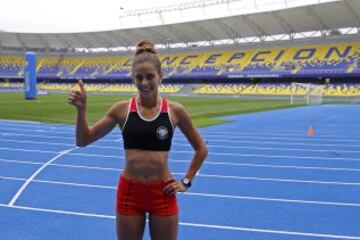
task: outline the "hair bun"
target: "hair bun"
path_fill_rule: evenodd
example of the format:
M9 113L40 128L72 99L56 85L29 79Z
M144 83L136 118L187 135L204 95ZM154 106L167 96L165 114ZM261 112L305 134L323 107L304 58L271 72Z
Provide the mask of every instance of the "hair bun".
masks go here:
M147 40L143 40L139 42L136 46L135 56L145 52L147 52L151 53L156 54L156 49L155 51L154 45L151 41Z

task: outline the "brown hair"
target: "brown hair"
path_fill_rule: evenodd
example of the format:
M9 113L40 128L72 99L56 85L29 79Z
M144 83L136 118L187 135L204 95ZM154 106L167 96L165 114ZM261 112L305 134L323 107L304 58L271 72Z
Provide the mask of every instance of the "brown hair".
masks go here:
M132 65L132 69L133 71L135 65L141 63L146 62L150 62L154 64L159 74L162 76L162 74L161 63L156 51L154 45L151 41L147 40L142 40L136 45L136 49Z

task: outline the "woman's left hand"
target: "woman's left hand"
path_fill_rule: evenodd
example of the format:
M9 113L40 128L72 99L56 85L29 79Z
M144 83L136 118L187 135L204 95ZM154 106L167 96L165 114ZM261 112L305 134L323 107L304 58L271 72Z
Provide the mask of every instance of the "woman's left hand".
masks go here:
M165 181L166 184L168 184L164 187L163 192L166 194L172 195L177 193L178 192L184 192L188 189L180 182L175 180L176 179L170 178Z

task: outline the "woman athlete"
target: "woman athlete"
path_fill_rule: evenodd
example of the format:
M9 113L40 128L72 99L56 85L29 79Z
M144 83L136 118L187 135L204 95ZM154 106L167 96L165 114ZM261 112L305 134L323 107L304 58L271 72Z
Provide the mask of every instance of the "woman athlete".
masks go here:
M207 147L195 128L187 111L181 104L167 100L159 95L159 86L163 78L161 63L152 43L146 39L137 44L136 51L132 65L132 76L138 91L138 95L130 100L117 102L110 108L103 118L89 128L86 116L86 92L82 80L78 82L80 90L70 92L68 103L77 108L76 145L83 147L105 136L118 124L122 131L125 153L125 166L119 180L117 193L116 214L117 238L121 240L139 240L143 238L147 212L149 216L149 229L152 240L176 240L178 231L179 215L176 197L176 192L186 192L207 155ZM194 149L194 154L187 171L181 180L177 181L172 177L168 164L168 155L171 145L174 131L177 125Z

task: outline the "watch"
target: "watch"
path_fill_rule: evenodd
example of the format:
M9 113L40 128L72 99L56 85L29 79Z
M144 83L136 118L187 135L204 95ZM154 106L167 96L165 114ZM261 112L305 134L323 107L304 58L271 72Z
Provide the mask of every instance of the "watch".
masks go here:
M185 177L181 179L181 183L187 188L190 188L192 184L190 179Z

